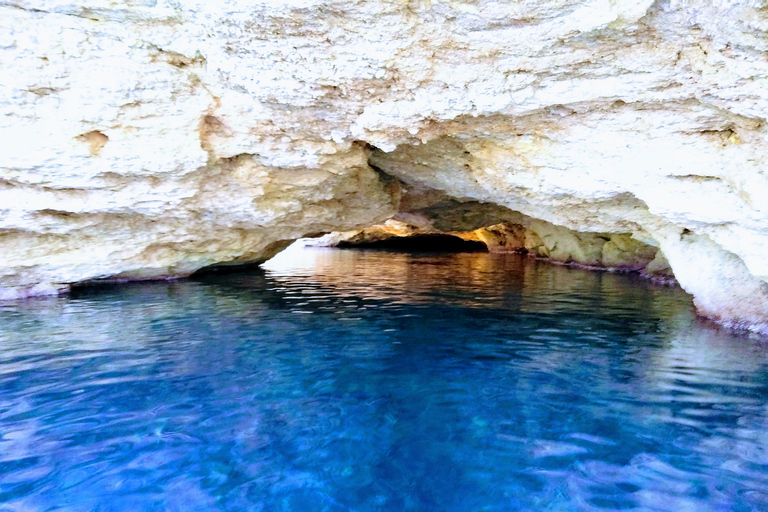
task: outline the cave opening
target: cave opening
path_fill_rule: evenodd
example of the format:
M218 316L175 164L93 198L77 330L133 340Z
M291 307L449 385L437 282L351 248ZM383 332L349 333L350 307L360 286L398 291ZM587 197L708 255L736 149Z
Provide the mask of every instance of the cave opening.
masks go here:
M488 252L487 245L480 241L463 239L457 236L446 234L421 234L408 236L397 236L380 240L357 242L342 241L338 243L337 248L383 250L396 252L415 253L454 253L477 252Z

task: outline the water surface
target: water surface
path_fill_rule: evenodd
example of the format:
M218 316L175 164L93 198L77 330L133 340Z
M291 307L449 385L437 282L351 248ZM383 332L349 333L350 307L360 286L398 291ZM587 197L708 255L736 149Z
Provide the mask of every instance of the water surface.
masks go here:
M513 255L467 254L415 255L368 251L308 249L271 261L264 272L80 290L67 297L29 301L0 307L0 510L339 511L732 511L768 510L768 342L723 331L695 319L689 297L676 288L657 287L635 277L554 266Z

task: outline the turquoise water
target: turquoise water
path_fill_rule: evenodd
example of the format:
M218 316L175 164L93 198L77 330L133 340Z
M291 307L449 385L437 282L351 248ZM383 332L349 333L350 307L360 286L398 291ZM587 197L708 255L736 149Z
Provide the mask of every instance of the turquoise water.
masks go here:
M768 510L768 342L732 334L695 319L689 298L678 289L657 287L635 277L546 265L514 255L465 254L413 255L370 251L307 249L273 260L264 272L79 290L66 297L0 306L0 510L339 511L732 511Z

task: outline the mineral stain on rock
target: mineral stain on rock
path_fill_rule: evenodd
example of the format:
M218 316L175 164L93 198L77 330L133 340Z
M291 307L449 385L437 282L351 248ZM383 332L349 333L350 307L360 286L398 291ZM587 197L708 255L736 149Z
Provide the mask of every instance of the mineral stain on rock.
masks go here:
M102 150L109 140L109 137L100 131L95 130L83 134L76 137L77 140L86 144L91 156L99 156Z

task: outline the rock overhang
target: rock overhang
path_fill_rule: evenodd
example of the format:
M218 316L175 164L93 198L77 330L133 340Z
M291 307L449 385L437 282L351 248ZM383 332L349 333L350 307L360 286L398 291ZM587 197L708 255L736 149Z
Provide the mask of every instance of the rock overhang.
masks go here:
M73 283L97 279L179 277L210 265L262 261L282 242L312 233L363 228L394 216L404 199L395 180L458 200L498 205L536 220L579 233L625 235L660 248L701 313L727 322L764 329L767 321L768 180L766 174L768 63L761 57L768 46L768 16L759 1L725 3L557 1L501 4L489 1L376 1L298 0L275 2L135 2L120 8L96 2L35 1L0 3L3 70L0 173L0 231L4 255L0 278L3 298L60 290Z

